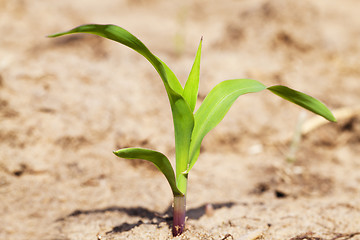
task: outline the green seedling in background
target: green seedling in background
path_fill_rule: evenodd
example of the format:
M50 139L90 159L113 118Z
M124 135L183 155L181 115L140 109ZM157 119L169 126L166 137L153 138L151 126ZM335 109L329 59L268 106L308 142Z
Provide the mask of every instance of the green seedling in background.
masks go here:
M125 148L113 152L119 157L129 159L141 159L149 161L155 164L158 169L164 174L169 183L174 197L173 212L173 225L172 232L174 236L180 235L183 231L185 225L186 205L186 200L188 175L198 158L200 151L200 146L203 139L207 133L220 123L234 102L240 95L268 90L273 93L310 111L321 116L330 121L336 122L335 118L328 108L318 100L310 96L303 93L281 85L267 87L258 81L249 79L236 79L223 81L214 87L209 93L196 112L194 112L198 94L199 82L200 59L202 42L201 39L197 52L196 57L187 81L184 87L183 87L168 66L157 57L137 38L123 28L113 25L102 25L92 24L80 26L68 31L48 36L51 37L56 37L68 34L79 33L88 33L98 35L118 42L134 50L145 57L153 66L161 77L167 93L172 112L174 127L175 143L176 165L175 173L168 158L162 153L152 150L141 148Z

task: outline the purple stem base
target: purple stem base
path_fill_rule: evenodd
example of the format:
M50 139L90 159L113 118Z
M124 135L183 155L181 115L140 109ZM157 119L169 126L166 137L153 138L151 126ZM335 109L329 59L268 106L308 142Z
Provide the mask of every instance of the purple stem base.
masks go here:
M186 208L186 200L185 196L175 196L174 199L173 218L173 224L172 233L174 237L179 235L183 232L185 224Z

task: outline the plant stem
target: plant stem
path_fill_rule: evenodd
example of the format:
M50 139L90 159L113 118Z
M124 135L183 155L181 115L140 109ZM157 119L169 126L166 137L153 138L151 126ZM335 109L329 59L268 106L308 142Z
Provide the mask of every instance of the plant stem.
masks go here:
M174 196L173 220L173 224L172 233L174 237L179 235L183 232L185 224L186 208L186 196L184 195L182 196Z
M187 184L188 178L188 174L183 174L182 172L186 170L187 169L177 169L176 178L176 184L179 190L184 194L186 194L187 190Z

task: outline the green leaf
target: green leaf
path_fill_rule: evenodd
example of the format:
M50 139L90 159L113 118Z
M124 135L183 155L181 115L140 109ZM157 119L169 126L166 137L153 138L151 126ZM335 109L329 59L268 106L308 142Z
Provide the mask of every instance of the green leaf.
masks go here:
M176 180L177 186L181 192L185 194L187 190L187 174L184 174L187 168L189 160L189 155L191 136L194 125L194 117L186 101L179 95L173 95L170 100L172 108L173 119L174 125L175 141L176 163Z
M177 94L182 95L183 91L183 89L179 81L176 76L168 66L161 60L157 57L158 61L162 64L165 70L166 78L169 83L170 83L169 85Z
M172 71L160 60L154 55L150 51L140 40L126 30L118 26L114 25L107 25L91 24L86 25L82 25L67 31L47 36L50 37L56 37L65 35L69 34L80 33L88 33L97 35L120 43L134 50L142 55L152 64L159 74L164 82L164 84L168 85L177 93L181 95L183 91L183 89L180 83L176 78Z
M312 112L321 116L330 121L335 122L337 121L331 112L323 103L316 99L306 94L281 85L275 85L277 86L272 86L267 88L268 90L281 97L302 107Z
M196 104L198 93L199 86L200 70L201 46L202 48L202 37L200 41L200 42L192 68L187 81L184 88L183 96L188 103L192 112L194 111Z
M230 80L224 81L220 83L212 89L201 105L198 110L195 114L195 123L192 135L191 143L190 148L190 160L188 168L186 172L189 172L195 163L199 154L200 150L200 146L203 139L207 133L220 123L234 102L239 96L247 93L258 92L267 88L263 84L257 81L249 79L236 79L234 80Z
M115 152L113 153L119 157L129 159L140 159L149 161L155 164L155 165L165 176L172 190L174 196L183 196L182 192L177 188L175 179L175 175L172 167L170 162L167 157L163 154L159 152L152 150L141 148L125 148L117 151L113 151Z

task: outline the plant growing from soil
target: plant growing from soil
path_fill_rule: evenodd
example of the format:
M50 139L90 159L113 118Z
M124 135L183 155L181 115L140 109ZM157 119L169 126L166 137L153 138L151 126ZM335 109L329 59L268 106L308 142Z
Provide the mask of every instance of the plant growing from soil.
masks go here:
M320 101L310 96L282 85L278 85L267 87L258 81L250 79L234 79L221 82L212 89L199 107L195 112L195 107L197 100L199 85L200 60L202 43L201 39L191 71L184 87L180 83L169 67L156 56L137 38L123 28L113 25L106 25L90 24L80 26L68 31L48 36L51 37L56 37L68 34L79 33L88 33L98 35L120 43L134 50L146 58L153 66L161 77L166 90L171 107L174 127L175 143L176 166L174 171L168 158L163 154L157 151L141 148L125 148L113 152L119 157L129 159L142 159L152 162L165 176L171 188L174 197L173 204L173 226L172 230L173 236L180 235L183 231L185 225L186 205L186 200L188 177L189 172L192 168L197 160L200 152L200 146L203 139L207 133L220 123L234 102L240 95L267 90L314 113L319 115L330 121L337 121L330 110Z

